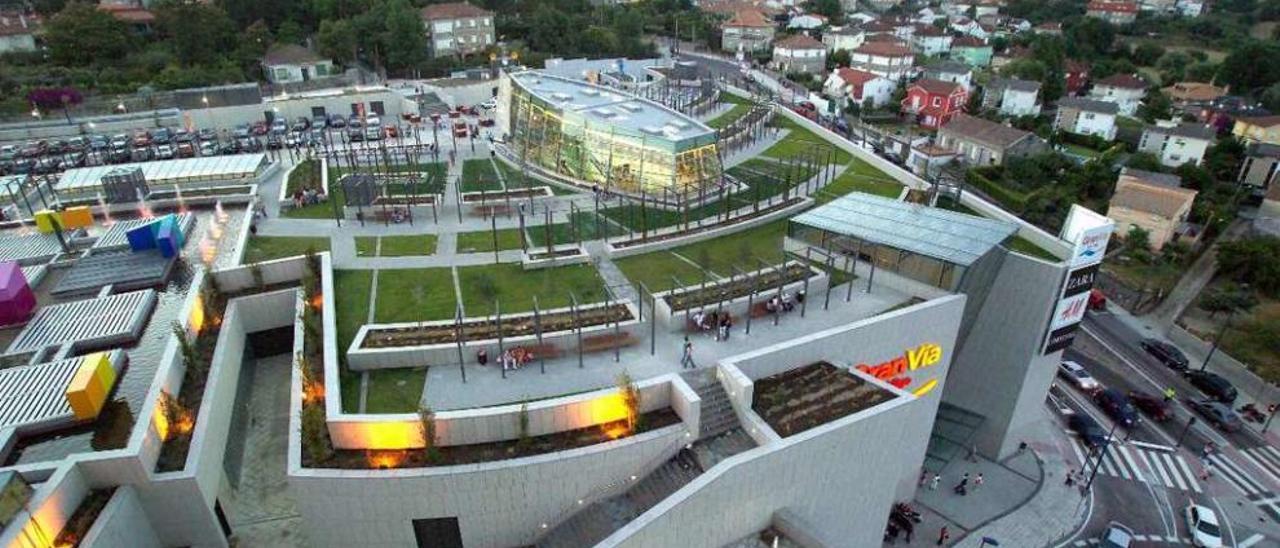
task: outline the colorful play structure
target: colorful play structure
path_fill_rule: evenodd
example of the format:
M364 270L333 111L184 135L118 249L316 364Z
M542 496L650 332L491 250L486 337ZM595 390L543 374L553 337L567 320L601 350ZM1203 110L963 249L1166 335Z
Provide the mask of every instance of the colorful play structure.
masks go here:
M182 229L177 215L169 214L132 229L126 233L131 251L138 252L154 249L158 249L164 258L178 257L184 242Z
M37 303L36 298L19 264L13 261L0 262L0 327L4 327L24 323L34 315Z
M69 230L90 227L93 223L93 215L91 209L87 206L70 207L60 211L48 210L48 209L35 212L34 217L37 229L41 233L53 233L58 226L63 230Z
M101 411L115 383L117 376L108 352L98 352L85 356L67 386L65 391L66 399L77 420L86 420L96 418Z

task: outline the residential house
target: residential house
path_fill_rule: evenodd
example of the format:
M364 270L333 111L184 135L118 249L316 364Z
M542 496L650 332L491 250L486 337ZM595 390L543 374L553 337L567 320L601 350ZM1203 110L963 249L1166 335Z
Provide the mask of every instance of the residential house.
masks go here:
M862 28L868 37L873 36L891 36L898 39L902 38L896 34L896 25L886 20L880 19L862 25Z
M830 52L845 50L850 51L859 47L865 42L866 34L860 27L850 25L831 29L822 34L822 41L827 47Z
M1135 74L1115 74L1096 82L1090 92L1090 97L1097 100L1116 103L1120 114L1126 116L1133 116L1136 112L1146 94L1147 82Z
M16 52L28 52L37 50L35 38L41 29L41 19L38 15L21 12L8 12L0 11L0 54Z
M825 95L831 100L836 102L842 109L851 104L857 104L864 108L875 108L888 104L898 83L876 74L861 70L849 68L839 68L831 73L824 84Z
M1280 145L1280 115L1240 118L1236 120L1232 132L1235 136L1248 143L1263 143L1275 145Z
M428 38L428 48L432 57L465 56L479 53L496 44L494 13L466 2L450 2L452 3L431 4L422 8L420 13Z
M1068 97L1059 100L1057 104L1057 111L1053 125L1053 130L1083 135L1090 135L1097 136L1109 141L1114 140L1116 133L1116 118L1118 111L1118 106L1114 103L1085 98Z
M775 2L768 2L756 0L712 0L699 3L699 10L718 16L722 20L727 20L743 10L752 10L760 12L766 19L773 20L784 13L784 7Z
M1117 182L1106 215L1116 223L1116 233L1122 236L1129 234L1132 228L1137 227L1147 232L1152 251L1159 251L1169 242L1179 240L1181 235L1199 233L1186 223L1197 194L1196 190L1181 188L1181 178L1174 175L1123 168Z
M985 67L990 64L993 54L993 47L983 40L969 36L963 36L953 40L950 52L950 59L965 63L973 67Z
M966 90L971 90L973 86L972 84L973 70L964 64L952 61L939 61L929 65L924 68L923 73L924 78L956 83L964 86Z
M787 24L787 28L793 30L815 30L824 27L827 23L827 18L821 15L812 13L805 13L792 16Z
M1212 101L1205 105L1183 107L1183 112L1191 115L1201 122L1214 128L1219 133L1234 131L1236 121L1243 118L1255 118L1269 116L1271 112L1257 104L1253 100L1240 96L1226 95Z
M1136 20L1139 9L1137 3L1129 1L1101 0L1093 0L1086 5L1086 16L1102 20L1114 25L1126 25L1131 24Z
M1012 31L1018 33L1025 33L1033 30L1034 26L1029 20L1020 18L1010 18L1005 24L1006 27Z
M911 40L912 47L918 53L928 56L936 56L946 54L950 49L953 38L949 33L933 25L918 25Z
M730 18L721 25L722 35L722 50L729 52L748 52L767 51L771 46L775 33L775 25L759 11L754 9L744 9L738 11Z
M1207 103L1218 99L1228 93L1230 87L1219 87L1210 83L1192 82L1178 82L1161 89L1175 105L1183 105L1195 103Z
M807 35L799 34L786 37L775 42L773 50L773 65L775 69L784 73L799 72L814 74L820 74L826 71L826 48L823 43Z
M1034 134L1006 125L961 113L939 129L937 136L937 144L944 148L956 151L964 162L974 165L1000 165L1008 158L1031 156L1048 150L1048 143Z
M905 163L907 168L914 173L927 178L931 174L935 174L946 165L960 157L958 152L938 145L920 144L910 146L910 150Z
M1076 60L1069 59L1064 62L1064 88L1068 96L1079 96L1090 81L1090 67L1088 63Z
M115 19L123 23L136 33L147 34L152 31L156 20L155 14L140 4L128 3L99 3L97 9L109 13Z
M967 89L957 83L924 78L916 81L908 85L906 95L901 103L903 111L914 115L917 123L922 127L929 129L935 129L947 123L954 117L964 111L967 101Z
M976 33L981 33L980 24L975 20L962 16L956 16L949 23L949 29L955 33L964 36L972 36Z
M294 44L288 44L276 43L271 46L262 59L262 64L267 80L272 83L279 84L308 81L313 79L337 76L332 60L319 55L304 47Z
M1259 190L1264 190L1272 187L1280 173L1280 145L1261 143L1254 143L1249 145L1246 151L1246 157L1241 167L1237 180L1241 184Z
M1039 98L1040 82L1003 78L992 78L989 83L985 86L982 104L983 108L996 110L1005 116L1038 116L1041 109Z
M1207 4L1206 0L1177 0L1175 6L1178 13L1185 17L1198 17L1207 11Z
M1153 12L1161 14L1168 14L1176 12L1176 0L1138 0L1139 8L1142 11Z
M867 5L872 9L878 12L884 12L894 8L902 4L903 0L862 0L858 3Z
M1200 124L1161 125L1147 127L1143 132L1138 148L1139 152L1151 153L1159 159L1162 165L1175 167L1188 163L1199 166L1206 151L1214 143L1216 135L1213 129Z
M914 56L910 48L903 45L889 42L868 42L850 52L850 67L874 73L896 82L902 81L912 72L914 63Z

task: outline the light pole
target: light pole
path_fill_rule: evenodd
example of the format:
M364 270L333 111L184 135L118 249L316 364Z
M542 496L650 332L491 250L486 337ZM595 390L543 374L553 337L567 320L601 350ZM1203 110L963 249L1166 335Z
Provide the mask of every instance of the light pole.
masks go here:
M1204 372L1210 360L1216 351L1223 336L1230 327L1232 319L1235 314L1235 309L1232 309L1229 313L1222 327L1215 336L1212 342L1211 347L1206 356L1199 370Z

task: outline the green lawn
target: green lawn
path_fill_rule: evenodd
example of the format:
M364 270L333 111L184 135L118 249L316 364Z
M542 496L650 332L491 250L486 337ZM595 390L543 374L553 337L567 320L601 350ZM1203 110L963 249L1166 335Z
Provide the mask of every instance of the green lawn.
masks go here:
M462 174L461 187L461 192L486 191L495 191L504 189L497 173L494 169L492 160L487 159L469 159L464 161Z
M500 160L494 160L497 166L505 183L508 188L522 188L542 186L548 186L555 195L567 195L579 193L579 190L564 187L557 185L546 183L533 177L526 178L522 172L517 168L509 165L505 162Z
M355 236L355 244L356 252L358 257L373 257L377 255L377 236Z
M457 253L494 252L494 234L492 230L457 233ZM497 230L497 251L521 249L519 228Z
M790 131L782 140L764 151L763 155L780 159L789 158L794 155L808 152L813 142L831 145L827 141L811 131L783 116L778 116L773 123L777 127ZM835 148L834 162L838 164L846 164L852 159L851 155L843 150Z
M779 221L733 234L676 248L623 258L614 262L633 283L643 282L650 291L658 292L673 288L675 282L672 277L677 277L682 285L691 285L702 281L703 267L720 276L728 276L734 273L735 266L740 272L757 270L763 266L761 261L774 265L783 259L781 245L786 229L786 221Z
M1102 154L1102 152L1080 145L1072 143L1068 143L1064 145L1066 152L1089 159L1093 159Z
M465 311L469 317L494 314L494 298L499 299L503 314L533 310L535 295L542 310L570 306L570 291L574 294L580 304L584 304L604 301L607 295L603 280L592 265L577 265L526 271L517 262L504 264L463 267L459 268L459 281L463 297Z
M437 250L438 236L434 234L421 234L419 235L404 235L382 236L380 256L385 257L416 256L433 255Z
M360 327L368 321L369 293L371 289L373 272L366 270L334 270L334 303L336 315L337 341L339 356L345 354ZM347 371L344 366L341 377L342 409L348 412L357 412L359 398L359 374Z
M1006 244L1012 250L1023 254L1042 259L1055 262L1060 261L1060 258L1021 236L1016 236Z
M410 413L418 411L427 373L427 367L414 368L376 369L368 371L368 384L365 413Z
M599 218L599 223L595 222L597 217L594 212L586 211L580 211L573 214L571 222L562 222L551 225L551 238L554 244L565 244L578 242L572 228L576 226L582 240L586 241L622 235L628 232L602 215ZM546 225L526 226L526 232L529 238L530 245L537 247L546 246ZM597 233L597 224L600 230Z
M381 323L423 321L449 319L454 317L456 310L456 299L451 270L447 268L428 268L426 269L407 269L381 270L378 275L375 321Z
M319 188L320 176L320 164L319 160L309 159L299 163L289 175L286 185L288 195L292 196L295 191L310 188Z
M342 187L337 181L350 169L330 166L329 173L329 190L328 201L299 208L286 209L281 215L288 218L327 219L334 218L335 203L340 215L345 196ZM447 170L446 164L439 162L413 165L391 165L389 170L393 172L422 171L430 174L427 180L420 182L415 189L408 189L406 184L398 183L387 185L387 192L392 195L415 194L437 194L443 192Z
M706 125L714 129L720 129L728 126L751 111L751 106L747 104L735 104L730 110L706 122Z
M248 241L243 263L248 264L287 257L304 255L309 248L317 252L330 251L330 241L328 237L279 237L253 236Z
M818 205L855 191L867 193L890 198L900 197L903 187L901 183L864 161L855 159L842 174L815 195Z

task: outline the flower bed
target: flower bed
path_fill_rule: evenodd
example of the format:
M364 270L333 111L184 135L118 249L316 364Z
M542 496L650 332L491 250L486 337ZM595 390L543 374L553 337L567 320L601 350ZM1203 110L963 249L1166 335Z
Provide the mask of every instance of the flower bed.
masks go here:
M676 290L665 295L661 298L673 312L677 312L737 299L748 295L755 291L761 290L766 292L779 286L794 283L817 275L814 271L805 265L793 262L787 264L783 270L773 269L757 271L745 276L716 282L705 287L697 286Z
M854 375L848 371L827 362L816 362L754 381L754 396L751 408L763 418L776 433L785 438L877 405L895 397L893 393Z
M78 546L90 530L101 512L110 501L115 491L115 487L91 490L79 504L58 534L52 546Z
M579 255L583 253L581 248L575 247L564 249L556 249L550 252L544 251L532 251L528 253L529 260L543 260L562 257L567 257Z
M545 186L534 186L536 187L509 189L505 190L468 192L462 194L462 199L463 203L486 203L496 201L502 201L508 199L512 199L549 197L553 195L550 189Z
M720 229L749 221L793 206L805 200L802 196L795 196L789 199L758 210L731 217L725 221L693 227L687 230L677 230L669 232L657 233L642 237L617 241L610 241L609 245L615 249L620 249L659 242L687 237L702 232Z
M432 205L437 203L437 195L433 194L425 194L417 196L384 196L376 197L371 205L366 207L375 207L383 205Z
M457 330L453 322L437 322L431 325L396 327L379 327L370 329L361 341L360 348L387 348L457 343ZM607 308L602 306L578 310L579 323L575 323L575 314L568 310L540 314L539 320L543 334L560 331L572 331L579 327L585 328L630 320L634 317L629 307L624 304L614 304ZM494 339L498 338L498 323L494 317L476 320L464 320L461 329L463 341L472 341ZM533 314L525 313L503 318L501 324L503 338L511 338L537 334Z

